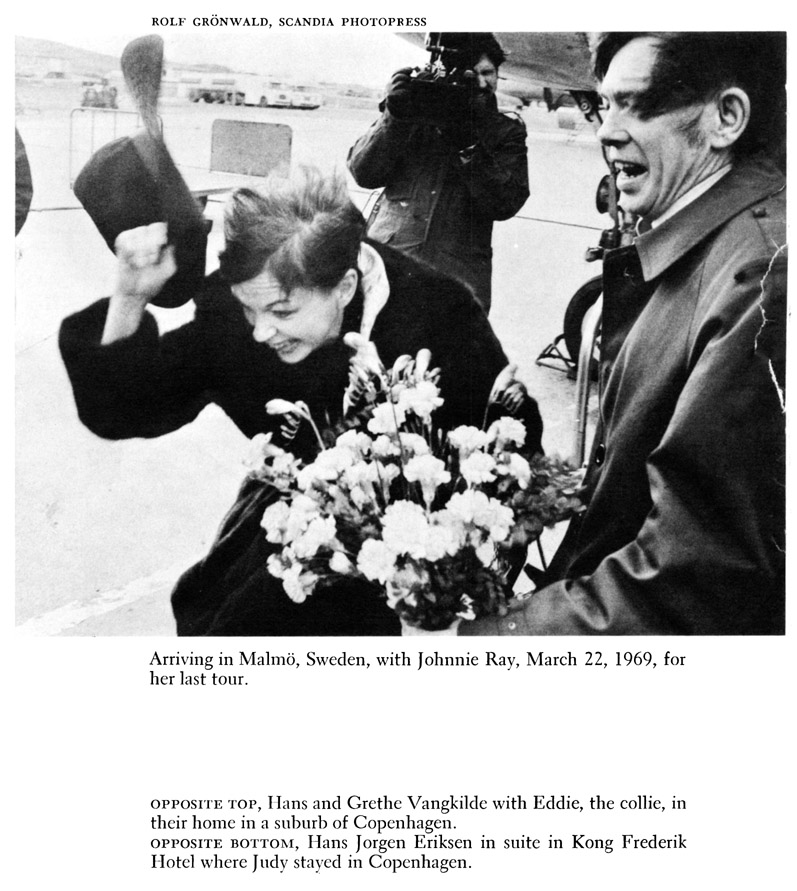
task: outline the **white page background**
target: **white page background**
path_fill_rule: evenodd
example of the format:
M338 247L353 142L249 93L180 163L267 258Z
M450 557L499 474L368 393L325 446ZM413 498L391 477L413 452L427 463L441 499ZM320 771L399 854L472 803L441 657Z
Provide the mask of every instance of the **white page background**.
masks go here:
M7 888L40 890L68 884L83 888L251 888L266 881L288 888L456 887L633 889L789 887L794 799L794 634L781 638L520 639L394 640L251 639L247 640L23 638L14 634L10 615L5 634L7 816ZM687 802L685 811L631 812L466 811L453 816L462 837L497 839L498 849L465 852L473 867L464 873L406 869L396 877L388 870L289 870L278 876L244 870L151 869L151 838L177 834L151 830L152 799L343 798L479 796L488 800L518 795L530 802L535 794L622 799L645 794L669 803L674 796ZM240 668L249 684L239 687L151 686L152 654L229 654L238 662L238 652L363 655L369 660L400 648L413 660L410 668ZM335 4L340 15L426 15L429 29L554 30L640 27L635 16L612 9L607 23L596 6L482 8L467 14L452 4L363 4ZM14 33L35 35L37 26L63 23L63 43L75 31L150 34L149 15L331 15L329 6L306 4L300 8L210 7L146 3L133 10L82 4L66 9L36 3L14 11ZM691 6L667 4L646 25L696 28L786 28L784 19L755 10L755 22L696 15ZM572 834L619 839L624 832L647 837L685 835L686 851L570 850ZM521 668L416 668L418 650L446 655L514 655ZM652 651L658 668L587 668L584 654L598 649L613 661L615 651ZM564 838L565 850L502 851L502 840L524 836ZM526 668L527 651L573 655L582 663L576 668ZM683 668L663 668L666 651L685 657Z

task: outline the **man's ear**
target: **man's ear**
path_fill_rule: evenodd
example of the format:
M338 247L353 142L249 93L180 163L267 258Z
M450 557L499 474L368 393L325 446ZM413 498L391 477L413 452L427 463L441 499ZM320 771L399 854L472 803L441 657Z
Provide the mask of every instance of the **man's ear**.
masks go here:
M722 91L716 99L716 106L717 112L716 125L711 136L711 145L718 149L728 149L739 139L749 124L751 113L751 103L748 94L742 89L738 87L731 87Z
M339 281L334 290L340 306L344 308L348 305L355 295L358 282L358 273L354 268L350 268L344 274Z

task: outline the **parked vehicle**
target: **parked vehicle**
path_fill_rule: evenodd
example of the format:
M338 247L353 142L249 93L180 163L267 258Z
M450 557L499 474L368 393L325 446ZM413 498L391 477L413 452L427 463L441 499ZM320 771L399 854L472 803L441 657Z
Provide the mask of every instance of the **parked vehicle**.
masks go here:
M265 104L265 81L263 77L256 75L235 75L233 84L226 94L226 103L236 105L258 105Z
M285 108L315 109L323 104L323 96L306 85L292 86L279 81L269 80L263 76L252 74L226 74L222 76L195 76L183 75L180 80L184 87L190 83L186 92L182 92L193 102L224 103L239 106L251 106Z
M291 107L291 89L286 85L279 82L268 82L266 86L265 97L265 102L262 101L258 104L272 107Z
M205 77L201 78L200 83L189 91L189 99L194 102L203 101L207 103L226 103L228 94L235 89L236 82L236 78L230 74L225 76L219 76Z
M280 82L268 81L261 76L253 75L235 75L225 93L224 101L228 104L267 107L291 107L291 89Z
M312 91L310 87L306 86L295 86L291 95L291 106L297 108L314 109L320 107L323 102L321 94Z
M84 107L105 108L114 109L118 108L117 101L118 92L116 86L109 86L107 83L103 84L86 82L80 106Z

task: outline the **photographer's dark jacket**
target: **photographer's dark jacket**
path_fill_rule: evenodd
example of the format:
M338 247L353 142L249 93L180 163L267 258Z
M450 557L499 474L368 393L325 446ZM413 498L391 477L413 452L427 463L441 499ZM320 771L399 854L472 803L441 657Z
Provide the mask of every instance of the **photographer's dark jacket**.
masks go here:
M785 179L768 161L739 165L690 205L628 247L609 252L605 258L602 352L604 378L600 423L588 470L588 509L573 522L551 566L550 583L505 618L463 624L462 632L489 634L780 634L785 624L785 343L786 328Z
M369 237L426 261L449 274L455 275L470 285L486 313L491 303L492 244L492 221L509 219L520 210L529 196L526 129L519 119L499 113L493 96L488 109L471 127L456 128L398 120L386 110L349 151L348 167L358 185L370 189L384 188L369 224Z
M281 418L267 415L264 404L273 398L306 401L319 424L339 420L352 351L340 340L320 348L298 365L283 364L269 348L255 341L238 302L216 272L206 280L203 292L197 296L195 320L160 337L154 317L148 312L136 334L108 346L99 345L108 307L105 299L63 321L59 344L71 381L80 418L92 431L105 438L154 437L173 431L194 419L206 404L218 403L247 437L270 430L279 444ZM349 582L345 587L316 592L303 604L293 603L266 569L267 556L274 551L259 525L264 508L276 496L271 487L252 481L245 484L208 557L185 574L172 594L179 635L399 634L398 620L368 585ZM382 245L372 245L383 261L391 293L373 318L372 306L360 290L345 312L343 331L367 329L388 368L401 355L429 348L434 366L441 369L440 386L445 402L435 418L446 425L481 424L493 382L508 361L484 314L463 284ZM536 403L528 398L521 418L527 425L529 446L539 450L542 426ZM305 459L315 454L313 437L305 425L287 448Z

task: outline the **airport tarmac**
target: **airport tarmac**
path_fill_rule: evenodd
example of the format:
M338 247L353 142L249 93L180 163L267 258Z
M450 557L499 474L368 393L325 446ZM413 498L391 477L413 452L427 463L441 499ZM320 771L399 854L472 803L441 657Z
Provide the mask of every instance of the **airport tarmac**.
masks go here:
M103 441L79 423L56 341L61 319L109 292L115 260L71 191L71 182L89 151L70 110L79 96L26 87L18 92L17 126L27 148L35 185L32 210L16 244L16 622L20 634L94 636L175 634L168 597L177 576L205 554L242 478L247 441L219 409L208 407L193 424L158 440ZM605 168L590 128L560 129L556 116L536 106L523 112L528 131L531 197L516 218L495 225L493 306L490 319L508 354L542 408L546 451L571 454L575 411L575 384L561 371L538 366L535 358L561 331L565 308L576 288L601 271L583 258L609 220L595 211L594 193ZM376 110L326 106L313 111L232 107L173 101L161 107L165 139L188 181L209 169L211 125L220 118L283 124L292 128L291 165L311 163L325 170L344 169L348 148L376 117ZM213 221L209 254L210 270L221 244L220 223L223 196L212 196L205 212ZM155 311L162 329L185 323L191 316L191 307ZM351 184L353 199L362 207L369 194Z

